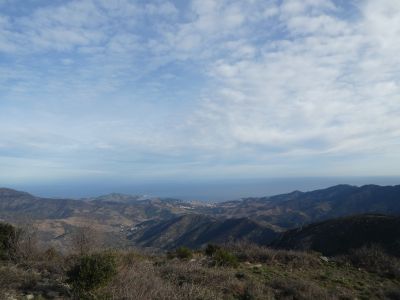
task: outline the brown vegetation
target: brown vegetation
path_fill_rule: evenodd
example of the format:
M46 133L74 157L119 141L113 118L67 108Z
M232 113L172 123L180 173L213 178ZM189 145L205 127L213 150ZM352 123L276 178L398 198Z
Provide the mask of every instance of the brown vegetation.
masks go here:
M145 300L160 299L324 299L398 299L399 294L400 278L396 275L398 270L398 260L384 253L378 248L354 250L352 255L326 259L317 253L275 250L242 242L223 245L211 245L204 249L191 251L185 248L174 251L174 255L158 254L146 254L141 251L114 251L94 249L85 254L77 253L65 254L53 248L37 248L38 255L30 256L18 256L18 260L3 260L0 264L0 299L26 299L27 295L37 297L34 299L141 299ZM386 272L391 265L391 273ZM18 245L24 244L20 239Z

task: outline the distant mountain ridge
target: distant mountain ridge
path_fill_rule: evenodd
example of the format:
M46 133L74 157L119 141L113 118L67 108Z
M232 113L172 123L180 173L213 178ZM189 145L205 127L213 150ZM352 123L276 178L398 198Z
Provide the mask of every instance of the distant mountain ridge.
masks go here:
M115 193L94 198L72 199L57 199L37 197L28 193L5 188L0 188L0 216L7 217L29 217L33 219L37 219L62 218L74 216L83 216L89 218L103 218L107 219L108 216L118 214L122 217L130 218L138 223L154 216L168 215L172 215L183 213L193 208L192 203L185 203L181 200L168 198L149 198L142 196L119 194Z
M55 199L36 197L27 193L4 188L0 189L0 219L14 223L28 220L36 224L47 239L68 235L72 228L89 224L101 232L116 236L124 243L153 247L169 248L175 245L202 245L207 241L224 241L228 236L234 239L247 239L260 244L269 243L274 234L309 224L335 218L368 213L392 215L400 215L400 186L387 186L367 185L360 187L345 185L339 185L328 188L307 192L298 191L269 197L252 198L216 203L186 202L178 199L164 198L155 198L115 193L98 197L75 200L67 199ZM165 240L162 235L170 237ZM133 233L132 228L136 228Z
M26 192L18 191L13 189L5 188L0 188L0 200L6 198L13 197L23 197L34 198L34 196Z
M193 209L193 205L189 203L183 203L179 200L154 198L150 199L142 199L135 196L116 196L117 194L108 195L95 199L80 199L76 200L68 199L56 199L36 197L27 193L4 188L0 190L0 220L16 224L35 224L39 231L40 238L47 241L52 240L58 244L63 244L75 227L89 226L101 233L106 235L108 242L114 244L117 239L119 244L126 244L130 242L126 239L126 230L136 224L151 219L169 219L181 214L191 213Z
M247 217L258 221L275 225L284 228L295 228L307 224L315 222L343 216L368 213L400 214L400 185L392 186L367 185L359 187L348 185L338 185L329 188L306 192L297 191L290 193L268 197L243 199L242 201L221 203L205 212L216 216L233 217Z
M97 197L83 198L79 200L88 201L100 202L119 203L124 204L134 203L140 201L156 202L159 201L167 202L184 203L182 200L173 198L162 198L144 195L134 195L118 193L109 193L111 194L102 195Z
M84 200L89 201L106 202L110 202L127 203L141 199L142 199L142 196L138 195L132 195L117 193L110 193L110 194L98 196L99 197L89 198L84 198L80 200Z
M87 202L68 199L53 199L36 197L28 193L4 188L0 188L0 217L15 219L23 218L38 219L44 219L65 218L71 215L74 211L87 209L88 205L85 203Z

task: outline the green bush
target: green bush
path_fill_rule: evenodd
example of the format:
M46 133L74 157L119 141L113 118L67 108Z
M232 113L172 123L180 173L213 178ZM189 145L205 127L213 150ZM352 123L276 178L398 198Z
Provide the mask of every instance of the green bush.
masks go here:
M9 224L4 223L0 223L0 260L8 260L16 258L18 250L18 245L20 237L20 230L17 229L13 226Z
M206 248L205 249L205 253L206 255L211 257L212 256L216 253L215 252L221 248L220 246L212 244L208 244Z
M177 248L175 252L177 258L178 257L180 259L188 259L192 258L193 255L192 250L191 250L188 248L183 246L178 248Z
M223 249L220 249L216 250L213 256L215 266L224 266L237 267L238 265L238 261L237 257L228 251Z
M97 254L86 255L80 258L77 264L74 265L67 273L68 279L68 283L72 284L73 290L80 298L84 298L93 291L106 285L117 273L117 265L115 256L110 253L95 253Z

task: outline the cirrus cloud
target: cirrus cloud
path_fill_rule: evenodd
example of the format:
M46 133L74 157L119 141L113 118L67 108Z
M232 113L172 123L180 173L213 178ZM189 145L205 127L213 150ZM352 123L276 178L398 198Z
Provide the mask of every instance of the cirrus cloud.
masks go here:
M287 0L281 1L239 0L173 1L119 1L85 0L81 1L42 1L25 6L19 1L12 7L8 1L0 3L3 12L0 16L0 162L6 172L13 169L12 164L3 161L26 161L27 174L32 174L41 160L44 166L38 173L55 172L59 178L71 176L85 176L89 173L132 176L204 176L208 174L254 176L295 175L346 174L395 175L399 152L400 120L400 77L399 73L400 31L400 6L397 0L372 1ZM16 176L21 173L21 163L15 164Z

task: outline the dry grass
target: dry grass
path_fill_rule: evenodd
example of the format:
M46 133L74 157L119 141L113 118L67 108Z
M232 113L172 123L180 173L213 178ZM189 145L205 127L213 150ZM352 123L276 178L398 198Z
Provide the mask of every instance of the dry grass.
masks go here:
M211 299L222 299L207 288L195 283L190 280L186 282L178 279L183 277L177 274L183 269L171 271L172 278L163 278L165 269L155 266L154 262L147 260L139 259L121 267L116 277L107 288L104 289L100 292L106 294L112 299L141 299L145 300L156 299ZM182 266L183 263L178 263Z
M19 268L15 265L4 265L0 267L0 290L15 289L29 289L30 287L34 287L40 277L40 274L32 270L26 270Z
M226 247L228 249L239 258L240 261L245 261L253 263L264 263L270 265L284 265L290 268L319 268L322 264L319 256L312 253L297 251L277 250L269 248L243 242L227 244Z
M330 295L327 290L317 285L313 282L307 281L300 278L295 280L293 279L277 279L272 282L271 285L275 290L275 294L276 298L281 299L296 299L300 300L317 299L324 300L337 299L337 296Z
M175 259L166 259L150 260L133 254L125 254L121 261L126 262L121 267L116 278L110 284L107 288L100 292L106 294L112 299L142 299L146 300L161 299L203 299L207 300L226 299L272 299L272 292L266 285L258 282L253 282L250 277L239 279L237 275L239 270L232 268L209 267L209 258L203 257L190 261Z
M400 261L399 259L389 255L381 248L377 246L370 246L353 250L345 259L353 265L357 267L365 269L371 272L374 272L387 277L400 279Z
M212 264L213 257L207 256L198 251L194 253L193 259L169 259L164 255L151 255L138 252L115 251L118 272L104 287L94 292L98 299L137 299L150 300L207 299L211 300L222 299L230 300L263 299L398 299L400 282L397 278L389 277L373 270L361 269L348 263L326 262L322 261L318 254L288 251L278 251L257 246L240 243L227 245L225 249L241 259L237 268ZM46 299L69 299L72 290L66 284L66 271L78 261L78 256L64 256L53 249L43 251L37 259L15 264L10 262L0 265L0 299L5 299L11 295L20 296L29 293L42 296ZM389 257L384 261L389 262Z

